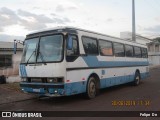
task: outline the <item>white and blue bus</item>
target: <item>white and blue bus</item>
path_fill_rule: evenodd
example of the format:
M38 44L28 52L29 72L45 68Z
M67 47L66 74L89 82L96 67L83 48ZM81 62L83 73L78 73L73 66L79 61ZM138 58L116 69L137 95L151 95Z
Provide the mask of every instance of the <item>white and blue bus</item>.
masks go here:
M90 31L77 28L69 27L60 27L52 29L40 31L32 33L27 35L24 44L24 48L19 70L22 81L20 84L20 86L24 92L30 93L34 93L40 96L67 96L76 94L85 93L88 98L94 98L98 94L100 89L108 87L127 83L131 83L134 85L138 85L142 79L145 79L149 74L149 66L147 50L146 46L133 41L129 41L114 37Z

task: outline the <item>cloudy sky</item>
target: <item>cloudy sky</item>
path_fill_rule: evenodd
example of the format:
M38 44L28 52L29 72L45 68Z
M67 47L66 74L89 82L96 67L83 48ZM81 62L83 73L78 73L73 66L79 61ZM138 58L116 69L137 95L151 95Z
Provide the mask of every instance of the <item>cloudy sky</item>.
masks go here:
M23 40L25 37L25 35L33 31L43 29L59 26L72 26L90 30L110 35L114 36L119 37L120 33L126 31L131 31L132 27L132 17L131 12L132 4L132 0L1 0L0 9L0 41L12 41L14 38ZM135 0L136 4L136 31L137 33L150 38L153 38L160 35L160 0Z

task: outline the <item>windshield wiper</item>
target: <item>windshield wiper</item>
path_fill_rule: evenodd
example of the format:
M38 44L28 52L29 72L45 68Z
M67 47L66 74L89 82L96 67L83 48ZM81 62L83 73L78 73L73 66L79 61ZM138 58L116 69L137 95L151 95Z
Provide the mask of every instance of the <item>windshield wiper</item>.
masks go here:
M27 59L26 65L26 67L28 63L33 54L35 53L35 56L37 57L38 45L39 44L37 44L35 49L32 53L28 60ZM35 58L35 67L36 65L37 59Z
M40 57L42 61L44 64L45 65L47 65L45 61L41 52L39 52ZM29 61L32 56L36 51L37 50L33 51L31 55L27 61L26 64L27 65Z
M46 65L47 65L41 52L39 50L39 55L37 56L41 55L40 56L41 59L45 66Z
M28 60L27 60L26 65L26 67L28 63L33 54L36 52L36 48L32 53Z

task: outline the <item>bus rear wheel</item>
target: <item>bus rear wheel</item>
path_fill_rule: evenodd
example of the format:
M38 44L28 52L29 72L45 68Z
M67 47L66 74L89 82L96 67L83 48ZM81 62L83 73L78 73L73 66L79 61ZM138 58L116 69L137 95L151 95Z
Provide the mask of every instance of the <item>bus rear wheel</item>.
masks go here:
M92 99L95 98L98 93L99 89L97 81L95 77L90 77L88 81L87 88L86 95L88 99Z
M134 86L138 86L140 83L140 78L141 80L140 74L141 73L137 72L136 71L133 83Z

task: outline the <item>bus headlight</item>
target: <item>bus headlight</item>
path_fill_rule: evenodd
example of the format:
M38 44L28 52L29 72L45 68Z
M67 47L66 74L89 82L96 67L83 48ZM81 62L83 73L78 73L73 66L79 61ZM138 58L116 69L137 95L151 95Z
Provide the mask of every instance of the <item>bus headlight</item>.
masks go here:
M48 78L47 81L49 83L57 83L58 82L57 78Z
M21 80L24 82L28 81L27 80L27 78L22 78Z
M48 78L47 81L47 83L63 83L63 78Z

